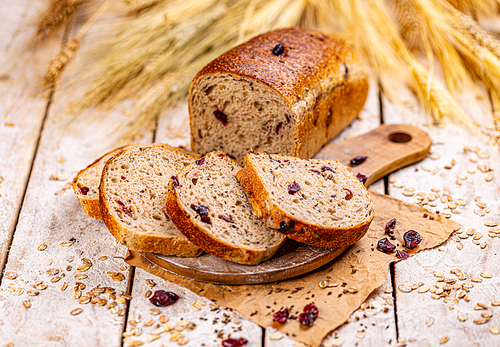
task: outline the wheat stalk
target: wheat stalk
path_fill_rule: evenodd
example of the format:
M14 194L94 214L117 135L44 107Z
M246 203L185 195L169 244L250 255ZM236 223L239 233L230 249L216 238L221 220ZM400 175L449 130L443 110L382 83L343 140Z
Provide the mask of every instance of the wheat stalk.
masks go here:
M52 60L44 79L44 84L49 85L55 83L68 63L73 59L79 47L81 40L90 28L108 9L111 4L114 0L106 0L94 14L89 19L82 27L74 38L66 42L63 48Z

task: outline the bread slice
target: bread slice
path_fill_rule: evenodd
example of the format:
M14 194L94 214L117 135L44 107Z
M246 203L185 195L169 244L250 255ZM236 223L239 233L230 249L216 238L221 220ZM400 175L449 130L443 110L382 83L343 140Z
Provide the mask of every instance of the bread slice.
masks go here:
M325 247L342 247L355 243L366 233L374 215L374 204L368 191L349 169L336 161L311 159L307 160L287 156L253 152L249 152L245 159L245 167L237 173L237 177L246 193L256 213L265 220L269 227L280 231L292 239L309 245Z
M99 203L99 186L103 169L107 161L112 157L127 148L140 145L136 144L134 145L122 146L103 155L77 174L73 181L72 187L84 211L89 217L97 219L102 219Z
M223 151L242 165L247 151L252 148L258 151L291 155L303 158L312 158L320 148L350 123L362 108L368 93L368 74L358 59L342 44L325 34L305 28L295 27L267 32L233 48L208 64L196 75L191 84L188 99L189 107L192 149L202 154L215 150Z
M121 244L133 250L161 253L166 255L195 256L200 254L201 250L189 241L175 226L170 219L166 211L165 204L169 179L186 166L194 162L195 158L167 145L144 145L127 148L107 161L103 171L99 188L100 196L100 206L104 222L110 231Z
M206 252L220 258L243 264L254 265L269 259L277 252L286 239L282 234L266 227L264 221L254 214L252 207L236 178L236 172L242 168L222 152L211 152L182 170L175 178L170 181L167 199L167 211L175 225L185 234L187 238Z
M107 161L112 157L125 149L140 146L144 146L144 144L133 144L125 146L119 147L103 155L77 174L73 181L72 187L85 213L92 218L102 220L102 215L100 210L99 195L99 186L103 169ZM178 148L182 153L196 157L200 155L182 148Z

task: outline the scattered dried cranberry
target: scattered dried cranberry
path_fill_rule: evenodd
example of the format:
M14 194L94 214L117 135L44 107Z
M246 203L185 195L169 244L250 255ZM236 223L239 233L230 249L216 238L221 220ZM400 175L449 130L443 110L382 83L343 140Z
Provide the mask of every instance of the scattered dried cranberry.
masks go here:
M116 200L116 203L120 205L122 207L126 206L124 204L124 203L119 200Z
M395 250L396 246L390 242L387 238L382 238L384 239L379 240L377 244L377 249L378 249L383 252L387 253L391 253Z
M308 170L317 174L321 175L321 172L317 170L312 169Z
M282 44L279 44L275 46L272 52L273 55L278 56L284 53L285 48L284 47Z
M191 204L191 208L200 216L202 222L204 222L210 224L210 217L208 216L209 210L208 206L198 205Z
M289 313L288 309L285 308L285 309L279 311L273 314L273 320L279 323L283 324L287 321L289 317Z
M179 187L179 182L176 176L172 176L171 178L173 182L173 188L175 188Z
M385 234L388 234L393 232L396 225L397 219L393 218L395 219L393 219L387 223L386 222L385 230Z
M276 127L275 129L275 133L278 134L283 125L283 122L279 122Z
M80 190L81 194L86 195L87 195L88 191L89 193L89 188L87 187L80 187Z
M224 215L221 215L220 218L221 219L229 223L230 223L234 224L235 222L230 218Z
M288 187L288 193L292 195L293 195L300 191L300 186L294 180Z
M130 214L133 212L129 209L125 207L122 207L122 209L125 213Z
M315 319L314 313L313 313L309 311L308 312L304 312L299 315L299 320L300 324L306 327L312 327L313 324Z
M363 163L368 157L366 156L359 156L350 160L350 166L357 166Z
M179 300L179 296L172 292L167 292L163 290L159 290L154 293L154 294L152 298L150 298L150 302L154 305L160 307L170 306Z
M124 180L126 179L126 177L122 175L121 174L121 179Z
M409 230L404 234L403 238L405 242L405 247L411 249L415 248L422 240L419 234L419 233L414 230Z
M408 258L410 256L406 251L402 250L397 250L396 253L397 258L402 259L402 260Z
M321 169L322 172L329 171L333 172L333 173L337 172L335 170L329 167L325 166Z
M363 184L365 184L367 180L367 176L364 175L360 173L358 173L356 177L357 177L359 181Z
M246 339L242 338L235 339L231 338L225 339L227 340L222 341L222 346L225 347L237 347L244 346L246 345L248 341Z
M316 304L311 303L307 305L306 305L303 310L305 312L312 312L315 316L316 319L319 314L319 309L314 305Z
M345 200L349 200L352 199L353 195L353 192L350 190L346 188L342 188L342 189L347 191L349 193L345 196Z
M216 119L219 120L225 127L228 124L227 115L222 112L219 110L215 110L213 113Z
M285 221L282 221L280 224L279 231L282 232L286 232L290 230L294 227L295 222L292 220L291 219L290 224L287 225Z
M198 165L203 165L205 162L205 157L203 157L199 159L194 162Z

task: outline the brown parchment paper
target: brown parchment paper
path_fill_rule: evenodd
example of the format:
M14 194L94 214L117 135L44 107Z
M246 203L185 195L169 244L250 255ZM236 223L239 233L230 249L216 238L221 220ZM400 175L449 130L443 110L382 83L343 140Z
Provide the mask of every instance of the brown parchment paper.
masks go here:
M403 249L403 234L410 229L418 231L423 239L419 246L408 252L412 255L424 249L432 248L444 242L452 232L458 229L460 225L439 215L430 212L419 206L403 202L394 198L371 191L375 205L375 217L366 236L330 263L311 273L285 281L256 285L218 285L196 281L170 273L144 259L139 253L131 251L126 260L128 264L139 267L153 274L181 285L210 300L214 300L217 304L237 310L251 320L263 327L272 326L295 339L312 346L318 346L327 334L344 323L375 289L384 284L390 263L398 260L395 255L382 253L376 249L377 241L384 237L385 224L393 218L397 219L395 234L397 240L392 242L399 245L396 249ZM283 325L273 322L271 310L294 305L291 313L302 312L302 308L313 301L319 309L319 315L312 328L302 328L297 320L290 320ZM318 284L325 279L339 286L321 289ZM344 288L356 288L358 293L348 293L338 297ZM342 288L342 282L348 283Z

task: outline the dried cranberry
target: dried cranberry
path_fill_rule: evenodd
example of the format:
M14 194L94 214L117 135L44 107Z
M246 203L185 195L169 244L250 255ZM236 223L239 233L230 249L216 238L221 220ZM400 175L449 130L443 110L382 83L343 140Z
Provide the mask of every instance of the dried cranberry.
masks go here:
M279 122L275 128L275 133L278 134L283 125L283 122Z
M224 215L221 215L220 218L221 219L229 223L230 223L234 224L235 222L230 218Z
M282 44L279 44L275 46L272 52L273 55L278 56L284 53L285 48L284 47Z
M198 205L191 204L191 208L200 216L202 222L210 224L210 217L208 216L209 210L208 206Z
M402 260L408 258L410 256L406 251L402 250L397 250L396 253L397 258L402 259Z
M321 169L322 172L329 171L333 172L333 173L337 172L335 170L329 167L325 166Z
M360 173L358 173L356 177L357 177L359 181L363 184L365 184L367 180L367 176L364 175Z
M383 252L388 253L390 253L394 251L396 247L395 245L390 242L387 238L382 238L384 239L379 240L377 244L377 249L378 249Z
M216 119L219 120L225 127L228 124L227 115L222 112L219 110L215 110L213 113Z
M392 220L387 223L386 222L385 230L385 234L389 234L389 233L393 232L396 225L397 219L392 219Z
M89 193L89 188L87 187L80 187L80 191L82 195L87 195L88 191Z
M309 312L304 312L299 315L299 320L300 324L306 327L312 327L313 323L316 318L313 312L307 311Z
M317 170L312 169L308 170L317 174L321 175L321 172Z
M345 200L348 200L352 199L353 195L353 193L350 189L344 188L341 189L348 191L347 192L349 193L345 196Z
M283 221L280 223L279 230L281 232L286 232L290 230L294 227L295 222L292 220L291 219L290 224L287 225L285 221Z
M288 187L288 193L292 195L293 195L300 191L300 186L294 180Z
M116 203L123 207L125 206L124 203L119 200L116 200Z
M122 175L121 174L121 179L124 180L126 179L126 177Z
M167 292L163 290L159 290L154 293L153 297L150 298L150 302L154 305L160 307L170 306L179 300L179 296L172 292Z
M419 234L419 233L414 230L409 230L404 234L403 238L405 242L405 247L411 249L415 248L422 240Z
M130 214L133 212L131 210L125 207L122 207L123 212L128 213L126 214Z
M285 308L285 309L279 311L273 314L273 320L279 323L283 324L287 321L289 317L289 313L288 309Z
M248 341L246 339L242 338L235 339L231 338L225 339L227 340L222 341L222 346L225 347L237 347L244 346L246 345Z
M195 163L198 165L203 165L205 162L205 157L203 157L197 160L196 161Z
M366 156L358 156L350 160L350 166L357 166L363 163L368 157Z
M315 316L316 319L319 313L319 309L314 305L316 304L310 303L304 307L303 312L312 312Z
M175 188L179 187L179 182L176 176L172 176L171 178L173 182L172 187Z

